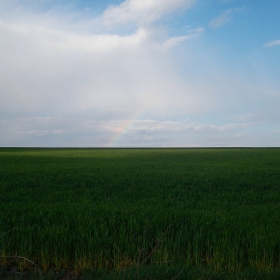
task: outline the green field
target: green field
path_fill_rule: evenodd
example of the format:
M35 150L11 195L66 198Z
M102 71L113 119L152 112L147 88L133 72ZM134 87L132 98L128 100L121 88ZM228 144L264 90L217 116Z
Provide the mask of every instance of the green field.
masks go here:
M77 279L125 279L280 279L280 148L158 149L38 149L0 148L0 279ZM22 256L28 260L13 256Z

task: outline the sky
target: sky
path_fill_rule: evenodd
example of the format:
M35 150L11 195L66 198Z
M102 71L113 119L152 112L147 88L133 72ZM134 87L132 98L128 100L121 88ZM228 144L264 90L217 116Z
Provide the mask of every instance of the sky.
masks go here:
M0 0L0 147L280 147L280 1L266 0L83 0Z

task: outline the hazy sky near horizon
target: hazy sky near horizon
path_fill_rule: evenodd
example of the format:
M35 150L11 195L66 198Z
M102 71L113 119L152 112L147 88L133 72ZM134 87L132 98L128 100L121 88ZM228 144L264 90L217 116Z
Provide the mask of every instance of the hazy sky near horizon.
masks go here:
M169 147L280 146L280 1L242 0L57 0L0 0L0 146L73 147Z

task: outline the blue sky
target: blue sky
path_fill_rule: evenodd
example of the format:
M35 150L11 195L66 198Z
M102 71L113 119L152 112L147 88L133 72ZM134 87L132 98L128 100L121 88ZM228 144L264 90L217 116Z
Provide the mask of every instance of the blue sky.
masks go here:
M280 146L280 36L279 1L203 0L107 0L100 1L31 0L0 0L0 146L45 147L233 147L248 146L253 147Z

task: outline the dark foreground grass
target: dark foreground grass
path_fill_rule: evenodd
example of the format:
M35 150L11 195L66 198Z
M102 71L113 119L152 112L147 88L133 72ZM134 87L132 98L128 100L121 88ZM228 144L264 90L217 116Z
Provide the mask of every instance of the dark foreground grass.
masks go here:
M101 280L118 280L145 279L149 280L154 279L160 280L173 279L190 280L188 279L205 280L280 280L280 271L257 271L250 268L239 271L213 271L213 269L190 267L183 267L178 265L176 266L169 267L163 266L147 266L143 267L137 271L137 268L128 268L122 271L115 271L97 270L85 271L81 274L77 275L72 272L60 270L60 271L50 270L43 275L43 280L92 280L96 279ZM38 273L27 271L14 271L12 272L2 272L0 280L41 280L42 278Z
M244 149L0 149L0 266L1 270L0 279L41 279L41 271L44 279L63 279L62 274L70 279L161 279L280 279L280 149ZM14 256L22 256L31 261L20 258L10 258Z

